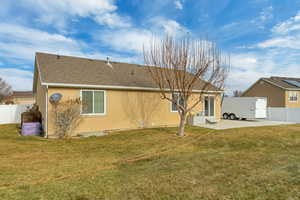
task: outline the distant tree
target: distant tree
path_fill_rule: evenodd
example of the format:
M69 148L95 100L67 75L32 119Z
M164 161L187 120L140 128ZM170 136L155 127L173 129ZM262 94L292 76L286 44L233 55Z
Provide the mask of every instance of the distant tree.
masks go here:
M172 102L176 107L180 118L178 134L180 136L184 136L185 123L188 113L190 112L201 102L206 90L208 89L210 85L214 85L220 89L223 88L227 75L229 64L229 60L222 56L221 52L214 43L203 40L192 40L189 38L174 38L170 36L166 36L163 40L154 40L149 47L145 48L143 52L145 65L147 65L148 70L153 81L160 90L161 98ZM200 93L196 100L192 100L193 92L196 88Z
M7 99L7 98L13 94L12 87L6 82L1 78L0 79L0 103L4 103L2 102Z
M243 93L242 91L238 90L234 90L233 92L233 96L236 97L241 97Z

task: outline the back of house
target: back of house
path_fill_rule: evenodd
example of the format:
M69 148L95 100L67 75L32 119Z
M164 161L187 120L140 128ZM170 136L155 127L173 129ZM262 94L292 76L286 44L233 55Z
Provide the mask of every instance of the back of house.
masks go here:
M160 98L160 92L150 76L146 67L139 65L98 60L49 54L41 53L37 53L35 60L35 67L33 91L36 95L36 101L42 114L42 121L45 134L45 137L57 137L54 119L54 106L48 99L55 94L60 94L62 97L61 102L72 99L79 99L85 104L81 106L80 122L74 130L73 135L111 130L126 129L133 129L145 127L177 126L179 121L179 116L175 106L170 102ZM209 118L220 119L221 107L221 91L210 84L205 92L205 100L194 109L194 112L202 112ZM202 88L204 82L199 79L192 97L196 101L204 91L196 90Z

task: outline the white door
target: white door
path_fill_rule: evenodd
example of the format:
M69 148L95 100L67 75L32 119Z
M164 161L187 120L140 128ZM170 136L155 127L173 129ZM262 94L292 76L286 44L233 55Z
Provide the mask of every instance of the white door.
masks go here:
M204 105L205 110L204 108L205 116L208 117L214 117L215 113L215 98L212 96L206 96L205 98Z
M255 107L256 105L255 114L255 118L267 118L267 103L266 99L257 99L256 103Z

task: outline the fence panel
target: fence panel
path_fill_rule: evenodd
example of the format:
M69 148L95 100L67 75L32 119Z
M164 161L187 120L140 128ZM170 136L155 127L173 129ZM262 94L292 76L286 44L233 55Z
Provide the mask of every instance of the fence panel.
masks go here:
M300 108L288 108L287 117L287 121L292 122L300 123Z
M32 105L28 104L16 104L14 105L0 105L0 124L7 124L20 123L21 121L21 113L25 111L26 111L27 107Z
M291 122L300 123L300 108L286 108L282 107L278 108L273 107L269 107L268 110L268 120L275 121L282 121Z

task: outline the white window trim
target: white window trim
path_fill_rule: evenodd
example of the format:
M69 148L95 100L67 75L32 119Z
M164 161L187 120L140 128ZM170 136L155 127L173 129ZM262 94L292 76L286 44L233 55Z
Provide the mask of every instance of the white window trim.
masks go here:
M297 103L299 98L298 92L296 91L289 91L288 94L288 101L290 102ZM297 100L290 100L290 94L292 93L296 93Z
M104 112L102 113L82 113L82 106L81 104L80 113L83 116L103 116L107 114L106 109L106 101L107 103L106 97L107 99L106 95L106 91L104 90L95 90L81 89L80 92L80 99L82 102L82 92L85 91L93 91L93 112L94 110L94 92L96 91L103 92L104 94Z
M204 99L203 104L203 111L204 117L208 117L206 118L212 117L212 118L216 117L216 96L214 95L204 95L204 98L206 97L213 97L214 99L214 113L213 114L215 115L211 116L205 116L205 99Z

